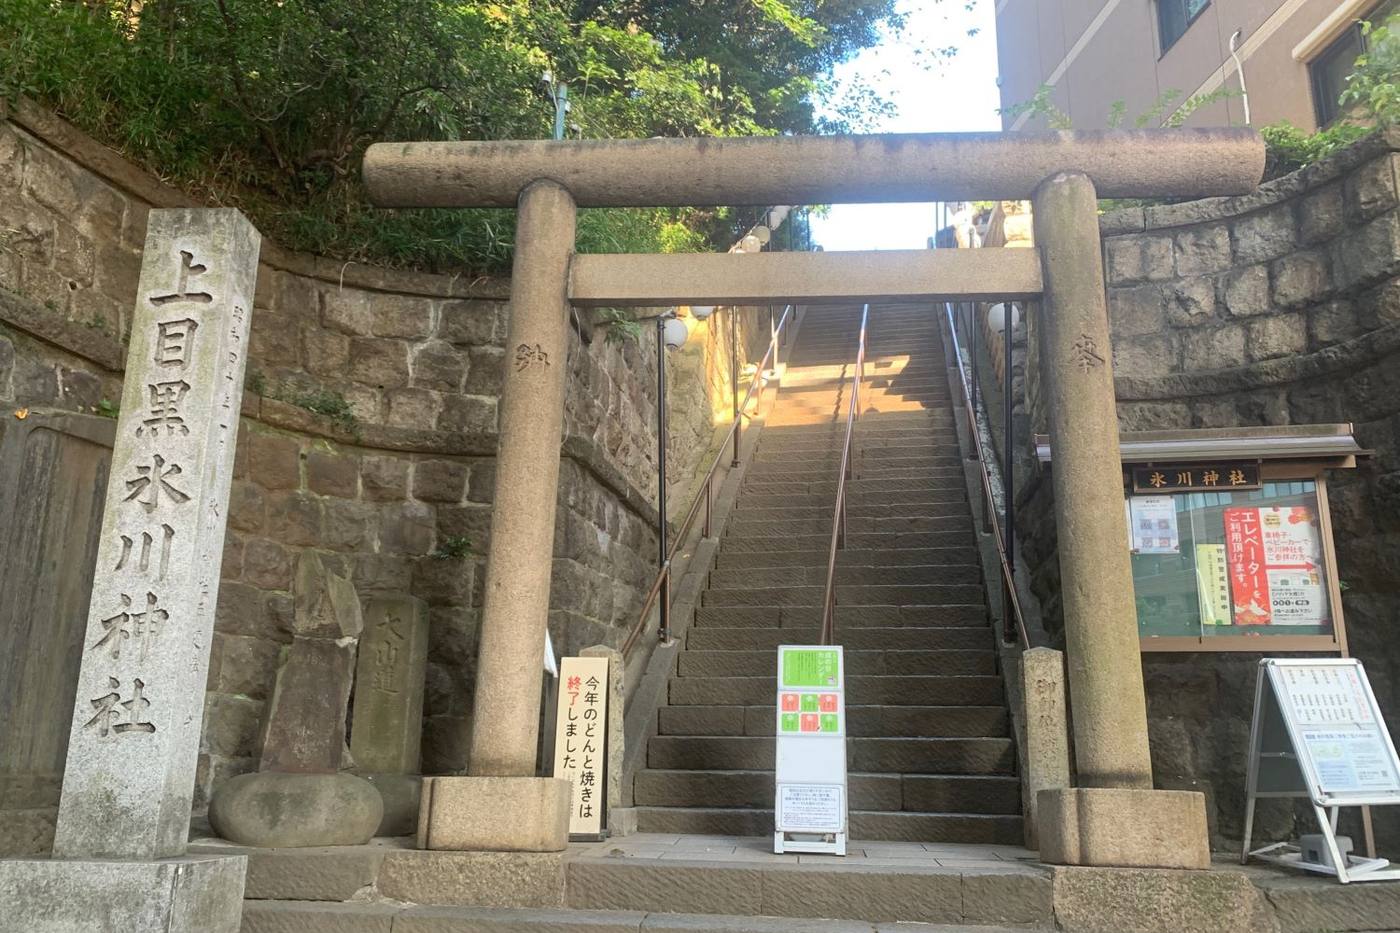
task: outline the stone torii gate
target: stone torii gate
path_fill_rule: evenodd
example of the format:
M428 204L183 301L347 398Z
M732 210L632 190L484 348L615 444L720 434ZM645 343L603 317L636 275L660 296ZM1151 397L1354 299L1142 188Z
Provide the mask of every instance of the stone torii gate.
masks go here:
M1202 794L1153 790L1141 667L1123 509L1110 338L1097 214L1097 198L1235 196L1253 191L1263 174L1264 144L1253 130L1170 130L1139 131L566 141L399 143L370 146L363 164L371 200L383 207L518 207L507 364L500 406L500 437L468 777L434 779L426 789L420 840L428 848L557 851L567 839L567 781L534 777L541 671L538 661L547 619L564 393L568 307L807 302L923 298L948 301L1040 299L1039 337L1056 458L1053 479L1079 787L1040 794L1040 835L1043 860L1068 864L1205 868L1209 860ZM720 255L575 255L575 208L971 200L1033 200L1036 249Z

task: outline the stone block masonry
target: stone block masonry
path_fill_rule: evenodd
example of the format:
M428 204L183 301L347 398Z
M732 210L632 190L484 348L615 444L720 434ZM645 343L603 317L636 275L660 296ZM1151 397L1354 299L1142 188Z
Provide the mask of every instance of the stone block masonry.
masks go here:
M508 283L383 269L295 254L264 242L252 307L250 346L200 741L194 807L202 813L213 783L258 768L260 727L273 687L279 653L293 638L293 573L302 552L317 553L329 572L349 578L363 599L411 594L424 601L429 630L421 762L425 774L466 769L465 726L471 719L479 619L495 480L496 420L509 320ZM0 123L0 411L112 412L122 394L126 348L149 209L190 202L51 116L22 104ZM556 649L570 654L594 644L615 644L637 611L655 570L655 361L649 345L610 340L602 328L586 344L572 331L564 356L568 371L549 624ZM671 460L675 509L689 507L685 489L729 409L727 323L717 314L671 359ZM0 775L37 791L0 797L0 812L25 808L39 828L52 822L57 776L8 774L0 764ZM46 850L47 838L0 817L0 852ZM759 314L742 336L741 363L767 342L767 316Z

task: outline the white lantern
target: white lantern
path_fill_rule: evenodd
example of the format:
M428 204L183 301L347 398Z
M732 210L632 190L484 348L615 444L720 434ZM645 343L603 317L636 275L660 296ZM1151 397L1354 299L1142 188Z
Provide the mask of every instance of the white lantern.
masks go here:
M757 253L761 251L763 243L758 237L751 233L745 236L740 242L739 247L739 252L750 253Z
M993 333L1001 334L1005 326L1007 303L998 303L989 308L987 316L988 327ZM1013 331L1018 326L1020 317L1019 311L1014 304L1010 304L1011 311L1010 318Z
M684 321L677 318L671 318L664 321L663 334L663 340L666 347L673 350L683 346L688 338L689 332Z
M707 306L703 305L697 306L691 305L689 314L697 320L703 321L713 314L716 309L715 306Z

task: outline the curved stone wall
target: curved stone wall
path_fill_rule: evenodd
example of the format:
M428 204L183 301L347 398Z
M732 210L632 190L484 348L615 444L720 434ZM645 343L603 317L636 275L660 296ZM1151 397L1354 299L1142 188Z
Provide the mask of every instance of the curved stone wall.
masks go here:
M201 807L213 782L256 767L258 731L282 644L290 640L291 579L298 552L315 548L331 571L350 576L362 597L383 593L412 593L430 604L431 627L423 751L426 773L464 769L479 610L493 488L497 400L506 353L508 283L391 270L291 253L265 241L255 301L247 382L209 683L197 800ZM49 409L92 414L118 398L148 209L192 202L44 111L23 103L0 121L0 412ZM655 360L650 339L611 341L582 322L573 332L554 564L551 629L556 649L571 654L591 644L619 644L655 574ZM714 437L716 415L727 410L729 352L717 314L675 358L670 395L673 491L679 501ZM21 800L0 798L0 810L23 810L0 835L0 851L45 847L59 775L48 774ZM745 336L767 342L767 316L745 328Z
M1254 195L1112 212L1101 217L1121 427L1126 430L1354 422L1357 440L1376 454L1354 471L1334 471L1329 486L1350 651L1362 659L1391 724L1400 723L1400 645L1393 633L1400 611L1400 265L1400 132L1370 137L1331 159L1264 186ZM1246 751L1258 655L1200 654L1144 654L1155 777L1161 787L1204 789L1216 840L1238 839L1242 829ZM1058 576L1048 476L1033 468L1022 450L1018 521L1024 552L1053 637L1059 638ZM1295 820L1291 808L1277 801L1262 804L1260 832L1278 839ZM1037 431L1045 430L1032 335L1024 400ZM1376 811L1378 837L1400 847L1400 821L1384 809Z

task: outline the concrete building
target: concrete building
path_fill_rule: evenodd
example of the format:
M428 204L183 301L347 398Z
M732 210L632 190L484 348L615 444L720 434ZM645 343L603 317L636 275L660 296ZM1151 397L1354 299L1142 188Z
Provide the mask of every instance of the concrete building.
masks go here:
M1125 125L1152 111L1161 97L1175 91L1174 100L1151 122L1154 126L1187 99L1226 88L1235 93L1193 113L1186 125L1240 125L1246 122L1244 97L1240 95L1239 73L1231 57L1230 42L1237 30L1236 48L1248 93L1249 123L1261 126L1285 120L1309 132L1326 126L1338 117L1337 99L1356 56L1365 48L1359 20L1378 20L1400 7L1394 0L996 0L1000 92L1003 110L1033 98L1042 84L1053 88L1050 100L1071 119L1075 129L1103 128L1116 101L1125 103ZM1046 124L1043 115L1003 116L1005 129L1032 128Z

